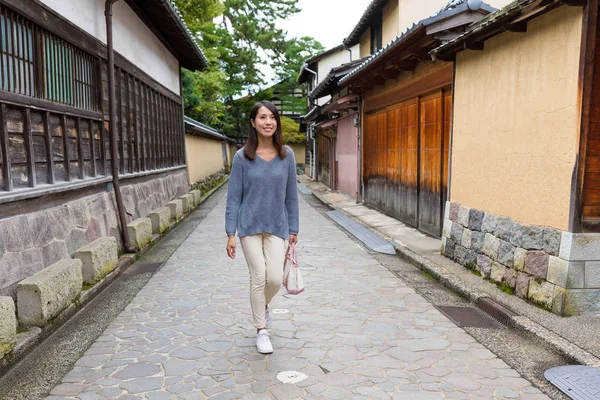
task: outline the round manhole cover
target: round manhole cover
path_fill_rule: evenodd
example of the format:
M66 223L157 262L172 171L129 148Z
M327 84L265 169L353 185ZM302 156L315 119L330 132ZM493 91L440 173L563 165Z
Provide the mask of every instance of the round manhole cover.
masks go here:
M305 374L300 372L294 371L286 371L282 372L277 375L277 379L283 383L288 383L295 384L304 380L308 378L309 377Z

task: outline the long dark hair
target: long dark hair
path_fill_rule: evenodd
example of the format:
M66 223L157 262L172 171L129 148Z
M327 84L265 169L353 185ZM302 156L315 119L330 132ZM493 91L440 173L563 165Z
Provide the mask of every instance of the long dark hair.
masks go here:
M272 112L276 120L277 125L276 130L272 137L274 146L280 158L282 159L286 158L287 154L283 146L283 138L280 115L278 110L274 104L269 101L264 100L255 104L252 109L250 114L248 138L246 143L244 146L244 153L245 157L251 160L255 160L256 152L258 145L258 133L251 123L256 119L259 109L264 106Z

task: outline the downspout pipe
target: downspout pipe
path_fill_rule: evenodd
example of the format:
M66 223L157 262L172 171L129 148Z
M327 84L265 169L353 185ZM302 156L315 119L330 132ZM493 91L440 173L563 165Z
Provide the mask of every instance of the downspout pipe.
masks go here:
M130 245L130 241L128 232L126 215L119 183L119 171L116 115L116 98L114 82L115 78L114 53L113 40L112 11L112 5L120 0L106 0L105 4L108 62L108 80L110 127L110 133L111 139L110 143L113 185L114 189L123 243L125 251L129 253L136 253L137 249Z

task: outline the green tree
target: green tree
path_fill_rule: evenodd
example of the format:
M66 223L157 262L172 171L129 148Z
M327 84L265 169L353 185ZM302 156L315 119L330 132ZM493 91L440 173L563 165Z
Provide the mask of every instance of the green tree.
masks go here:
M286 32L276 28L275 23L278 19L285 19L298 12L297 0L271 0L267 2L260 0L173 0L180 11L188 27L200 45L209 61L209 67L201 72L184 72L183 87L186 115L215 127L234 137L245 132L244 116L255 101L265 98L265 92L257 89L266 85L265 78L259 67L265 61L260 57L267 57L276 70L278 77L285 77L295 84L295 75L299 69L304 57L323 47L312 38L286 40ZM251 95L247 101L233 101L245 92Z
M305 135L299 131L299 124L290 118L282 116L281 119L281 125L284 142L286 144L299 144L304 143L305 139Z

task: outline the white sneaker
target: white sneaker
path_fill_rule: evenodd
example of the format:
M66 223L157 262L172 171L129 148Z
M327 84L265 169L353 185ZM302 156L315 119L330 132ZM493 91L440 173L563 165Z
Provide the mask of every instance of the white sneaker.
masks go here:
M271 311L269 305L267 305L265 309L265 318L266 326L267 328L271 328L272 322Z
M262 354L268 354L273 353L273 348L269 338L269 334L267 330L263 329L258 332L257 335L256 343L257 347L257 351Z

